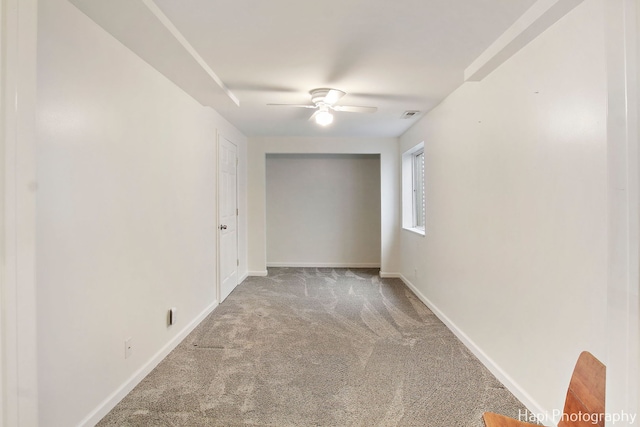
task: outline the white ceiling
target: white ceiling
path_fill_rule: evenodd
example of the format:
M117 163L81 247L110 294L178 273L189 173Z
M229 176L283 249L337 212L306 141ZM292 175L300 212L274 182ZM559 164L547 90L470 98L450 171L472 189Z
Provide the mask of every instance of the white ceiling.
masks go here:
M199 99L198 79L189 77L180 68L181 55L172 56L170 48L158 49L157 45L166 41L154 40L154 31L141 31L126 13L117 13L118 5L130 5L131 1L70 0L154 66L153 61L145 57L150 49L163 52L162 65L155 67L177 83L182 79L198 100L211 106L248 136L399 136L422 116L407 120L400 117L405 110L429 111L462 83L465 69L533 4L535 0L243 0L153 0L157 6L198 54L239 100L239 106L219 99L209 102ZM336 113L334 123L325 129L308 120L313 110L269 107L268 103L310 103L309 90L320 87L337 88L348 93L338 104L374 106L379 110L374 114ZM128 43L119 32L136 39Z

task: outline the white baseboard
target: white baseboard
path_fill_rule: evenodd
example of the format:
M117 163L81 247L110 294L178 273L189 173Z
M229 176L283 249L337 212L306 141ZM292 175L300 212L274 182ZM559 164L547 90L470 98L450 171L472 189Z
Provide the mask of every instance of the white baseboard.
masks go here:
M382 272L382 270L379 274L380 277L383 278L402 278L402 276L400 273Z
M266 267L280 267L303 268L369 268L380 268L380 263L329 263L307 262L269 262Z
M238 284L242 283L249 275L249 273L248 271L246 272L240 276L239 276L238 280Z
M199 324L218 306L218 302L216 300L203 311L164 346L146 363L139 369L115 391L95 409L80 422L78 426L94 426L109 412L141 381Z
M497 364L472 340L434 304L415 287L403 274L398 275L406 285L456 336L505 387L518 399L524 404L531 413L536 414L544 414L549 412L543 409L539 403L537 402ZM548 423L548 420L543 420Z
M262 271L248 271L247 276L262 277L266 276L268 275L268 271L266 270Z

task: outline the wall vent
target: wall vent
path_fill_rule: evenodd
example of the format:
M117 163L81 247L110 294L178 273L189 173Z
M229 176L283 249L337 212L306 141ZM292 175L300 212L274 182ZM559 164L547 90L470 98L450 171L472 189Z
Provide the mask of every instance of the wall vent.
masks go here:
M401 117L403 119L409 119L414 117L420 113L420 111L416 110L408 110L404 112Z

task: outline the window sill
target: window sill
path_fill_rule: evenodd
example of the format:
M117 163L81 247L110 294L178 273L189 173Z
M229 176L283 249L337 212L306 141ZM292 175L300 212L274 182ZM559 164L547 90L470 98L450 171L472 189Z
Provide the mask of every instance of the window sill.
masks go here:
M420 235L424 237L425 235L425 230L423 229L415 228L411 228L403 227L403 230L407 231Z

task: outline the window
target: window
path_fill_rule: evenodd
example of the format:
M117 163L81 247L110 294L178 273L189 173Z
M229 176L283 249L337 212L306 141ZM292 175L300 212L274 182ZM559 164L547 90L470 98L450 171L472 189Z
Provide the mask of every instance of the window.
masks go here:
M426 224L425 181L425 166L424 143L422 142L404 153L402 159L402 204L403 228L417 233L423 235L425 234Z
M425 228L425 223L424 172L424 150L413 154L413 201L414 216L413 225L416 228L424 230Z

